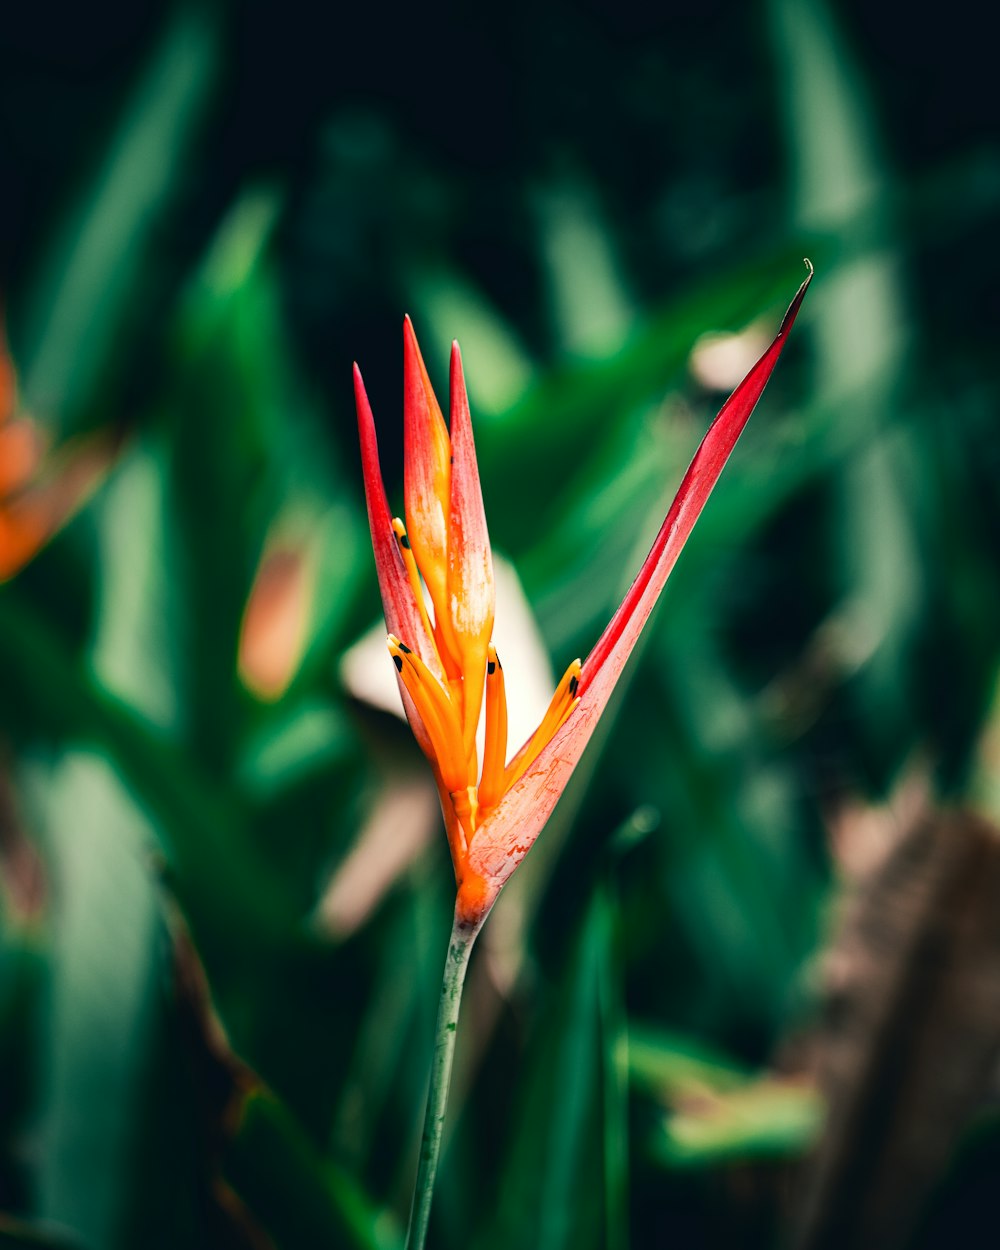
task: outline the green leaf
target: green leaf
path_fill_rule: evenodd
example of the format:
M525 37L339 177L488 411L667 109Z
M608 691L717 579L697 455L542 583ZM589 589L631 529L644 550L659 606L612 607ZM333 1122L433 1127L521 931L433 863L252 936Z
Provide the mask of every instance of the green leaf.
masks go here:
M260 1090L246 1098L235 1135L227 1147L223 1162L224 1174L280 1247L332 1246L361 1250L399 1250L403 1240L393 1215L376 1207L351 1176L321 1157L287 1110L270 1094Z
M526 1227L532 1228L531 1244L542 1250L564 1250L569 1247L598 1247L602 1236L601 1204L605 1187L602 1082L601 982L607 971L602 967L608 936L608 914L602 900L591 903L557 989L550 997L539 1029L531 1040L529 1066L519 1093L520 1110L507 1154L493 1238L487 1244L500 1247L521 1242Z
M511 507L503 517L502 542L515 553L538 536L570 501L583 494L580 477L603 463L609 439L617 439L619 423L650 402L660 401L675 380L698 337L709 330L736 329L787 295L790 282L800 271L802 250L759 258L721 280L689 290L639 321L622 350L606 360L560 365L544 373L517 403L495 418L477 424L477 439L486 499L510 498L509 483L517 480L520 498L531 497L537 505L530 509ZM475 372L468 360L470 379Z
M748 1079L746 1070L717 1050L685 1035L639 1025L632 1021L629 1026L627 1045L619 1050L619 1060L627 1069L631 1081L648 1091L670 1099L706 1088L721 1091L739 1088Z
M654 1153L664 1163L676 1167L710 1165L747 1157L796 1154L810 1147L821 1127L825 1108L812 1082L771 1076L756 1077L716 1049L684 1035L631 1024L627 1043L619 1048L619 1062L628 1072L632 1083L672 1108L654 1142Z
M17 339L25 406L33 413L55 418L62 427L72 426L89 408L107 370L128 361L126 345L133 338L137 321L135 308L144 295L144 272L185 168L184 162L205 107L215 68L217 40L215 19L206 7L180 5L125 104L103 160L77 204L73 206L33 288Z
M43 834L59 903L52 920L50 1001L42 1047L43 1088L39 1130L42 1146L36 1180L39 1215L76 1231L87 1245L114 1247L129 1189L129 1161L142 1129L137 1116L138 1094L152 1039L154 991L158 973L159 899L143 852L150 839L141 818L105 761L91 754L65 754L54 767L30 766L22 779L28 803Z
M196 927L203 935L207 924L217 940L265 941L268 934L286 933L296 917L294 907L246 837L243 813L232 795L213 784L186 755L84 671L45 618L32 608L14 583L0 589L0 665L6 697L0 710L10 730L22 738L31 726L62 743L96 744L108 752L136 797L154 819L154 829L184 901L194 910Z
M0 1213L0 1250L80 1250L81 1243L73 1238L63 1230L43 1223L20 1221Z
M694 1167L716 1165L749 1158L797 1156L808 1150L816 1142L824 1121L824 1105L818 1091L809 1083L784 1081L774 1078L763 1078L714 1097L702 1097L668 1117L653 1150L663 1162L674 1167Z

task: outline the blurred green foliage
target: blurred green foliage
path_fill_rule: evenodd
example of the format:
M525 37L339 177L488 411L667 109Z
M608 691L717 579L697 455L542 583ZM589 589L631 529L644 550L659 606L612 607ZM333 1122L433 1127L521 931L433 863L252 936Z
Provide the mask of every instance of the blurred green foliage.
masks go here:
M764 1068L780 1039L807 1019L832 874L823 814L843 794L881 796L915 757L926 760L943 795L965 793L996 683L1000 614L995 262L989 246L1000 200L1000 149L985 50L958 23L901 30L890 7L717 0L702 6L555 5L322 17L309 5L100 4L54 17L19 6L0 33L1 287L20 405L58 447L97 429L112 433L117 452L93 498L0 593L0 1203L0 1245L85 1247L399 1246L412 1175L451 898L444 839L398 869L349 933L330 929L321 904L385 785L422 768L404 729L346 695L339 658L378 614L348 387L351 358L360 358L378 419L389 496L401 506L401 315L411 312L440 392L451 338L463 344L492 541L516 563L556 668L587 651L638 565L724 386L691 373L691 350L703 335L773 327L811 255L818 276L786 356L669 586L662 609L562 806L501 902L475 960L431 1242L440 1247L622 1248L629 1244L770 1244L774 1212L749 1216L721 1177L738 1161L804 1149L820 1116L807 1094L763 1086L710 1131L679 1130L671 1099L693 1070L723 1102ZM290 681L278 700L255 696L237 670L241 623L263 555L290 549L310 590ZM952 1177L950 1202L972 1201Z

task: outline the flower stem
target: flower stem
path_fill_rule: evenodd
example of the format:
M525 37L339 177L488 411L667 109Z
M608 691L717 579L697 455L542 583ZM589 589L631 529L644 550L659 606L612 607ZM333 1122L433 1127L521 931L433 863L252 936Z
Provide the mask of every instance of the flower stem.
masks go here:
M406 1250L423 1250L426 1236L437 1168L441 1149L460 1005L466 972L472 948L482 923L471 925L455 916L443 975L435 1035L434 1053L419 1160L406 1245Z

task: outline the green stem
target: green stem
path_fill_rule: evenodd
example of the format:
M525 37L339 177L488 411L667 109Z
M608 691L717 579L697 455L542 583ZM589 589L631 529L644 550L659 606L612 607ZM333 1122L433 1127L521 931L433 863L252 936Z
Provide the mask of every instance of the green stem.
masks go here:
M482 922L471 926L455 916L443 976L435 1035L434 1053L419 1160L406 1245L406 1250L423 1250L426 1236L436 1174L441 1148L461 998L471 951Z

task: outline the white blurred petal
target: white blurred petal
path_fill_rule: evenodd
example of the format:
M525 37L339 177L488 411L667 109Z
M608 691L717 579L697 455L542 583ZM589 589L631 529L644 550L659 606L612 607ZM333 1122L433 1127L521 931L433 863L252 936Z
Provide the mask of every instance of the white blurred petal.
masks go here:
M439 809L436 789L428 771L425 775L408 774L385 784L353 847L328 884L319 905L317 919L322 930L339 938L345 938L358 929L375 909L384 895L427 847L439 823Z
M696 380L707 389L723 392L733 391L768 346L770 336L762 326L755 324L738 333L705 333L698 338L690 352L689 369Z

